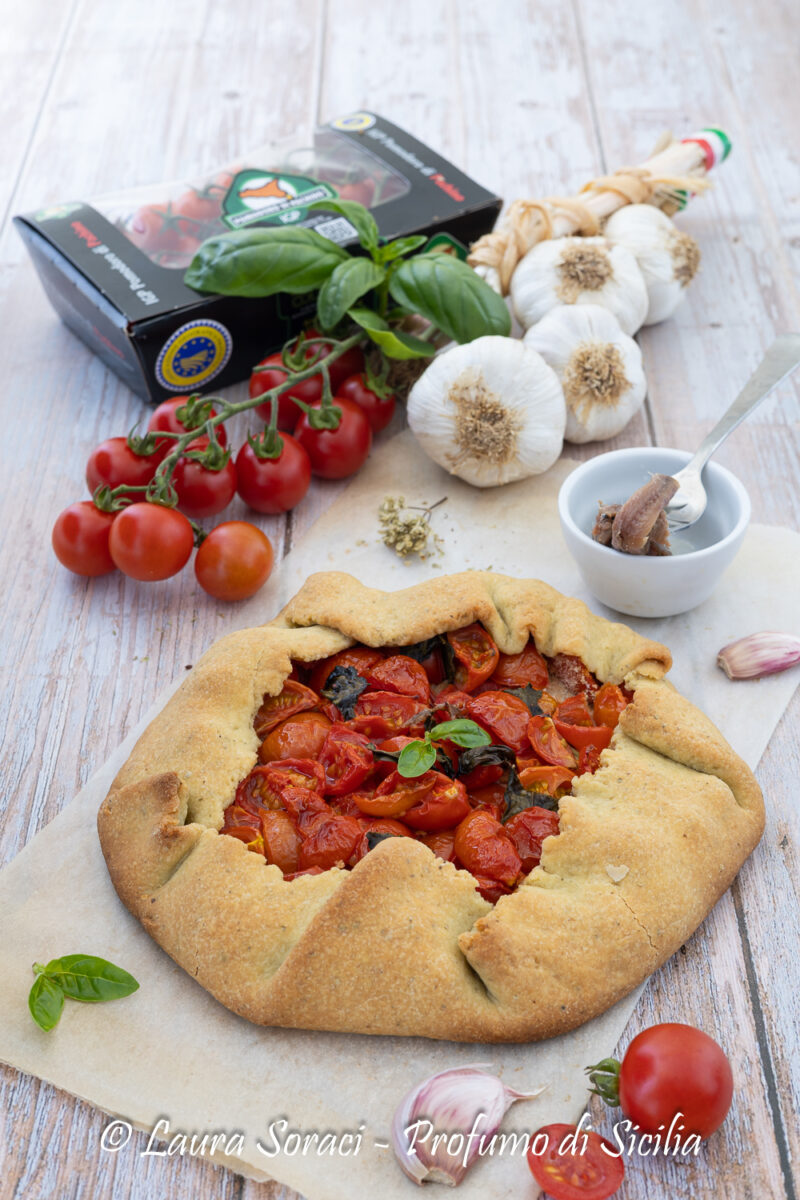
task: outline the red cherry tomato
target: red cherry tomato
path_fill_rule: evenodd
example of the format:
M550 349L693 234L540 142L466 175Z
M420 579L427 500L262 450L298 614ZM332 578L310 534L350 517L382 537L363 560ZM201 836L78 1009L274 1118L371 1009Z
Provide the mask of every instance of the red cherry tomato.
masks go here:
M124 231L130 241L154 260L168 266L188 265L199 243L196 227L175 210L171 204L143 206L134 214Z
M181 570L190 557L194 542L194 534L189 520L181 513L157 504L142 502L133 504L119 512L112 525L109 536L109 551L116 566L127 576L142 581L153 581L166 579Z
M454 846L455 830L445 830L433 833L420 835L419 840L425 845L438 857L448 862L455 862L455 851Z
M590 773L594 774L600 764L600 755L601 751L598 746L590 743L580 749L579 755L578 774Z
M261 817L262 835L265 855L267 862L276 865L286 874L297 871L301 837L289 814L281 810L264 812Z
M451 779L439 772L432 771L425 774L435 777L433 789L417 804L404 814L403 821L412 829L425 832L435 832L455 828L471 811L465 787L459 780Z
M514 887L523 866L513 842L503 826L494 816L483 810L472 810L460 823L456 829L454 846L457 859L472 874L501 883L506 887Z
M645 1132L655 1134L661 1126L668 1128L677 1112L681 1113L681 1139L695 1133L704 1140L721 1126L730 1108L733 1092L733 1077L729 1061L718 1043L702 1031L684 1024L666 1023L651 1027L636 1036L628 1048L621 1064L619 1079L619 1098L624 1114Z
M288 679L283 684L281 692L275 696L265 695L254 719L254 727L258 737L263 741L270 732L287 719L301 712L318 708L321 701L313 690L299 682Z
M565 767L573 770L577 769L577 756L575 752L556 728L551 718L540 716L530 717L528 728L528 735L534 751L542 761L551 765Z
M373 737L385 737L407 730L413 734L422 733L422 726L413 724L415 717L426 709L426 705L412 697L386 691L363 692L358 698L355 705L356 718L378 719L381 724L375 723ZM361 726L364 732L370 732L366 722L362 722Z
M329 730L318 759L324 770L325 778L324 789L326 795L341 796L360 787L372 770L373 756L368 747L369 740L366 736L351 729L342 723L334 723Z
M530 684L533 688L541 690L547 687L549 676L546 662L536 649L533 640L529 640L523 651L516 655L501 654L491 682L499 688L518 688Z
M273 515L289 511L306 495L311 479L311 466L306 452L291 435L285 433L281 435L282 445L280 453L277 458L259 458L250 442L246 442L241 448L236 458L237 490L242 499L255 511Z
M60 563L74 573L89 577L99 576L115 571L115 564L109 552L109 534L116 514L102 512L90 501L81 501L71 505L59 514L53 527L52 534L53 549Z
M513 842L521 861L523 873L528 874L540 861L543 841L546 837L558 835L559 829L559 818L557 813L537 806L533 806L517 814L509 820L505 826L506 832Z
M88 459L86 471L86 479L89 490L92 495L100 485L104 485L113 488L125 485L139 487L144 487L152 480L160 460L158 455L143 456L135 454L128 445L125 437L115 437L106 440L93 450ZM143 498L144 493L131 492L126 495L132 500L138 500Z
M374 433L382 431L391 421L395 410L395 395L387 391L383 395L369 387L364 374L354 374L345 379L336 389L336 397L344 397L358 404L365 414Z
M229 521L216 526L203 541L197 552L194 566L196 578L203 589L216 599L232 602L249 598L261 588L271 574L274 558L272 546L265 534L255 526L243 521Z
M549 669L551 677L559 681L573 694L583 692L590 698L599 690L599 684L591 673L578 656L564 654L556 654L549 662Z
M499 652L491 636L477 622L462 629L447 634L447 639L455 655L456 665L454 685L457 689L467 692L472 692L493 674L499 659Z
M172 482L178 494L178 508L188 516L195 519L202 519L218 515L228 506L236 493L237 483L236 467L230 458L220 470L213 470L190 458L181 458L176 465L172 477Z
M519 780L523 787L529 790L539 791L555 797L562 795L571 788L574 773L574 769L549 765L535 765L522 768L519 772Z
M362 466L368 455L372 444L372 431L368 421L362 410L350 400L337 398L334 405L341 413L339 426L335 429L313 429L306 414L302 414L295 429L295 437L308 453L313 474L323 478L338 479L350 476ZM322 401L313 403L312 409L319 411Z
M292 399L292 395L309 404L320 399L322 392L322 381L320 376L313 376L281 394L278 398L278 429L284 432L292 432L301 414L301 410ZM249 396L254 398L284 383L287 378L287 371L283 365L281 353L277 352L269 355L260 361L252 373L249 386ZM270 421L272 404L271 400L258 405L255 410L259 417L266 422Z
M604 725L593 727L588 727L576 725L561 720L557 713L553 718L553 723L559 734L572 746L580 750L588 746L594 746L599 750L605 749L609 744L614 731L611 727Z
M375 191L375 180L371 178L366 178L356 182L343 184L336 188L341 199L354 201L370 208L373 202Z
M239 826L231 825L221 830L227 835L236 838L245 843L247 850L264 855L265 855L265 849L263 836L260 830L257 831L249 826Z
M407 656L398 654L388 657L366 671L366 677L370 688L411 696L427 706L431 703L431 692L426 673L419 663Z
M613 684L607 683L602 685L594 698L593 712L595 722L599 725L606 725L614 729L618 723L621 714L627 706L628 701L621 687Z
M529 746L527 727L531 716L530 711L525 703L518 697L502 691L487 691L469 701L467 708L468 716L488 731L494 741L503 743L518 753Z
M302 831L302 839L298 853L298 865L301 870L311 867L320 867L324 870L340 864L344 865L357 851L363 835L361 827L357 819L351 816L337 814L330 812L317 814Z
M364 371L365 363L363 351L358 345L350 348L331 364L329 370L332 390L336 393L340 390L341 386L345 380Z
M185 408L190 398L187 394L165 400L157 407L149 418L147 429L152 432L166 432L181 435L194 429L202 430L205 421L218 414L209 404L207 413L203 410L198 410L203 418L193 425L185 425L178 418L178 411ZM155 462L161 461L174 445L174 439L162 438L156 440ZM227 435L224 424L215 426L216 439L224 448L227 443Z
M588 706L586 695L582 692L564 700L559 703L555 716L562 722L578 726L590 727L596 724Z
M221 201L224 193L221 187L212 184L208 187L201 189L191 188L179 197L175 204L175 210L186 220L182 222L189 232L198 232L198 227L219 222L221 215Z
M267 735L259 748L259 758L262 763L289 758L317 759L332 723L322 712L304 711L286 720Z
M379 650L372 650L367 646L353 646L348 650L340 650L338 654L332 654L330 658L324 658L315 664L308 684L317 692L321 692L327 682L330 674L334 667L354 667L360 675L365 675L369 668L380 662L383 656Z
M363 836L355 855L356 861L360 861L370 850L369 842L367 837L367 833L387 833L395 836L412 837L411 831L399 821L388 818L381 818L373 820L360 819L363 830Z
M575 1125L553 1124L540 1129L532 1136L527 1155L528 1165L535 1180L552 1200L606 1200L618 1190L624 1179L625 1170L620 1150L592 1130L578 1130Z
M405 778L394 769L380 784L374 795L356 794L355 801L359 809L367 815L378 817L399 817L430 794L436 781L433 772L427 772L415 778Z

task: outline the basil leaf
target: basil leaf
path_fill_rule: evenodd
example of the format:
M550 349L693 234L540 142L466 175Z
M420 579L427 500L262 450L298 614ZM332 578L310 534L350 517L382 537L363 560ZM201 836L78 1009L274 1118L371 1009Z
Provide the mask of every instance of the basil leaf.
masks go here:
M398 760L397 769L400 775L407 778L414 778L420 776L433 767L436 760L436 750L429 741L416 740L407 744L400 753Z
M463 775L468 774L477 767L486 765L499 766L503 768L513 768L516 763L516 755L508 746L491 744L465 749L459 756L458 774Z
M317 298L317 310L321 327L326 330L336 325L355 302L367 292L382 282L386 273L384 268L363 257L354 257L340 263L324 282Z
M354 201L325 199L309 205L309 209L322 209L338 213L347 219L356 230L360 244L373 255L378 250L379 234L377 225L369 210L359 203Z
M445 678L450 683L454 682L455 672L455 662L453 650L445 635L436 635L433 637L411 645L398 648L398 652L412 658L416 661L421 663L433 652L437 649L440 651Z
M376 761L385 761L394 763L396 765L399 757L400 751L387 751L379 749L377 745L371 742L366 745Z
M217 235L204 242L197 251L184 277L186 284L198 291L252 298L263 298L280 292L300 294L320 288L338 264L350 258L345 250L312 230L303 228L251 228Z
M122 998L137 990L139 985L131 974L102 958L83 954L75 954L52 960L45 968L46 977L57 985L67 997L79 1001L93 1003Z
M64 993L58 984L43 974L39 974L32 986L29 993L28 1002L29 1009L34 1020L45 1032L53 1029L59 1021L64 1005Z
M431 729L430 734L432 739L452 741L456 745L460 747L473 747L489 745L491 741L489 734L475 722L469 719L459 718L438 724Z
M442 746L435 746L436 756L434 766L435 770L446 775L450 778L455 778L457 774L457 767L446 752Z
M355 714L355 705L358 698L368 686L367 680L361 676L354 666L337 666L329 673L325 686L321 690L321 694L332 702L339 710L345 720L351 720Z
M520 782L516 767L511 767L504 795L506 808L501 818L502 823L507 823L513 816L534 806L544 808L554 812L558 812L558 800L546 793L525 789Z
M398 238L379 248L376 257L377 261L384 263L391 261L410 253L425 243L427 239L426 235L412 235Z
M451 338L461 344L485 335L496 334L507 336L511 329L510 315L505 302L479 275L466 264L448 254L432 253L419 255L401 262L390 277L389 290L394 300L404 307L425 317Z
M392 330L384 319L370 309L360 306L348 310L348 315L360 326L365 329L371 340L381 348L387 357L397 359L405 359L434 356L435 347L420 339L397 330Z
M389 838L399 837L405 835L382 831L368 831L366 837L369 850L373 850L379 843Z
M503 691L510 695L516 696L524 702L533 716L541 715L546 716L547 714L539 707L539 701L543 693L542 690L533 688L531 684L527 684L521 688L504 688Z

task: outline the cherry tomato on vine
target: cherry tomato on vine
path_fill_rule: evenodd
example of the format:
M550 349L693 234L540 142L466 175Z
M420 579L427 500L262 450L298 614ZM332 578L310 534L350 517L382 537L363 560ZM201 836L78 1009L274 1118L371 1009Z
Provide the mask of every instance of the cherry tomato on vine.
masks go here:
M369 387L365 375L361 373L348 376L336 389L336 397L345 397L355 402L364 412L374 433L383 430L391 421L395 410L395 397L390 391L383 394Z
M278 398L278 429L283 432L292 432L301 414L301 410L292 399L292 395L309 404L320 399L322 392L322 383L321 376L313 376L284 392ZM287 371L283 365L281 353L277 352L267 356L259 362L251 375L249 386L249 396L254 398L283 384L287 378ZM262 420L269 422L271 418L272 400L257 405L255 411Z
M187 517L173 509L149 502L140 502L123 509L115 518L109 536L109 550L114 563L126 576L143 581L154 581L168 578L182 569L190 557L194 542L194 533Z
M335 429L313 429L306 414L302 414L295 429L295 438L308 453L313 474L328 479L340 479L350 476L362 466L368 455L372 444L372 431L364 413L355 402L338 397L334 403L341 413L339 426ZM317 412L321 407L321 401L311 405Z
M168 432L180 435L189 432L189 428L178 419L177 412L187 404L190 396L178 396L164 401L154 410L148 421L147 430L155 432ZM156 441L155 461L159 462L167 455L174 444L173 439L163 438ZM216 438L220 445L225 447L227 443L227 436L224 424L215 427ZM209 410L208 417L213 417L218 414L212 406ZM196 444L191 443L192 448L199 448ZM200 434L204 437L208 440L206 435Z
M182 218L170 204L164 205L149 205L141 207L132 218L125 231L130 241L150 257L167 265L176 265L181 261L189 262L199 244L194 225Z
M76 574L91 577L107 574L115 570L115 564L111 557L109 549L109 532L117 514L102 512L90 501L81 501L71 505L58 515L52 531L52 543L55 554L61 564Z
M230 458L220 470L213 470L190 458L181 458L176 465L172 477L172 482L178 494L178 508L190 518L201 519L217 515L229 505L237 491L237 470Z
M681 1112L681 1139L695 1133L704 1140L721 1126L730 1108L733 1092L733 1076L728 1058L717 1042L701 1030L678 1022L655 1025L637 1035L627 1049L619 1069L619 1101L625 1115L645 1132L656 1134L661 1126L668 1128L676 1113Z
M579 1130L575 1125L551 1124L540 1129L532 1136L527 1155L529 1168L536 1181L552 1200L606 1200L618 1190L624 1180L625 1170L619 1149L592 1130Z
M231 602L249 598L261 588L271 574L274 558L271 542L262 531L248 522L230 521L216 526L202 542L195 558L195 574L200 585L207 593L217 599Z
M191 188L179 197L175 204L175 208L182 218L187 218L181 224L185 226L187 232L195 232L198 226L194 223L201 225L219 221L221 214L221 200L223 193L222 189L213 185L201 189Z
M260 458L249 441L242 446L236 458L237 490L242 499L257 512L269 514L279 514L291 510L305 496L311 481L311 465L306 451L291 435L284 433L281 437L283 445L277 458Z
M155 454L147 456L135 454L128 445L126 437L112 437L103 442L92 451L87 462L86 479L89 490L93 495L98 486L104 485L114 488L125 485L133 487L143 487L150 483L161 459ZM143 493L131 492L129 498L137 500L142 497Z

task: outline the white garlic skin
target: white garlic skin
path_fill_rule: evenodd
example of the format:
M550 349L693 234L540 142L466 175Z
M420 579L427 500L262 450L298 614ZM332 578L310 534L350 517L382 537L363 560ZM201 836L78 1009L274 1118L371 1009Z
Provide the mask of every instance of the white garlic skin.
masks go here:
M681 302L699 260L699 252L692 238L696 259L693 270L682 278L676 267L676 259L673 251L676 238L688 240L688 235L679 233L670 218L659 209L651 205L625 205L610 216L604 227L604 235L612 244L626 248L634 255L644 278L648 295L648 308L644 325L656 324L670 317Z
M541 356L518 340L501 336L486 336L449 349L437 356L410 391L407 408L409 425L425 452L447 471L478 487L490 487L538 474L549 468L561 454L566 418L566 409L562 389L554 371L545 363ZM501 459L494 458L475 441L464 445L465 415L473 398L477 399L482 392L491 397L490 403L505 413L504 419L514 428L513 451Z
M632 336L642 325L648 309L648 295L644 279L633 254L623 246L613 245L603 237L563 237L540 242L527 253L517 266L512 277L510 291L513 308L519 322L526 330L540 320L554 307L566 304L595 304L608 309L617 319L624 332ZM564 263L576 251L596 249L610 269L609 277L599 288L565 288Z
M640 349L634 340L623 332L617 320L609 310L597 305L557 306L525 333L524 342L538 352L555 371L564 390L567 414L565 440L577 444L608 439L619 433L642 406L647 388ZM603 352L608 348L616 348L627 385L613 403L596 402L589 406L572 404L567 372L581 351L591 346Z

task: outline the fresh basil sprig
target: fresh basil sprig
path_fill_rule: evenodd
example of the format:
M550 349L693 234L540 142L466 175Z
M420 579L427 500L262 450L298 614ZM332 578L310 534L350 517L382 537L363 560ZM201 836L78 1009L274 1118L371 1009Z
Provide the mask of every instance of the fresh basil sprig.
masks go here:
M414 778L420 776L433 767L437 756L437 750L433 742L447 740L460 747L467 748L491 744L491 739L487 732L472 720L460 718L437 724L425 734L424 738L415 740L407 744L399 754L397 768L399 774L407 778Z
M346 250L312 230L303 228L252 228L219 234L201 244L184 277L186 284L199 291L253 298L262 298L278 293L302 294L320 288L335 268L349 257Z
M28 1006L34 1021L45 1031L51 1031L59 1021L63 1009L65 997L87 1003L97 1003L124 997L137 990L140 985L128 972L99 957L82 954L73 954L54 959L45 965L34 963L33 968L36 978L29 993Z
M449 254L433 252L417 255L399 263L389 279L389 292L394 300L409 311L419 313L454 341L468 342L487 334L508 336L511 330L510 313L502 297L485 283L467 264Z

